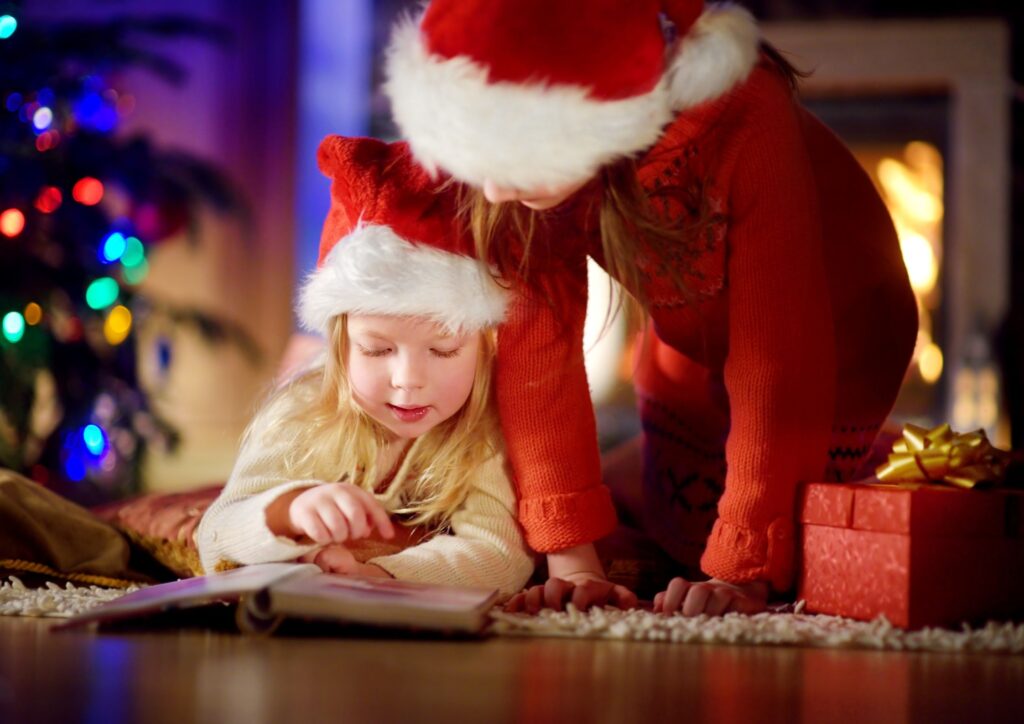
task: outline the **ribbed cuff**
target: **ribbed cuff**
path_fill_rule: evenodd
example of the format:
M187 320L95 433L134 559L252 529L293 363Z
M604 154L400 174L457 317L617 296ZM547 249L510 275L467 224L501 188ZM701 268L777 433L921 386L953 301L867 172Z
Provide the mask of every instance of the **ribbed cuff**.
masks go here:
M205 571L215 570L218 564L225 561L246 565L258 563L284 561L295 559L317 548L317 544L301 545L288 538L276 535L267 527L265 510L278 497L292 490L311 486L311 481L294 481L266 490L259 494L232 502L220 510L213 510L215 519L206 522L211 524L211 530L201 530L198 538L203 567Z
M780 517L772 521L765 530L757 530L729 523L720 519L716 521L701 561L701 569L712 577L735 583L743 583L760 580L769 582L773 589L780 592L788 590L793 585L795 562L795 525L791 519Z
M602 484L580 492L521 499L518 506L519 518L525 532L528 545L537 552L548 553L592 542L612 532L617 524L617 518L609 489Z

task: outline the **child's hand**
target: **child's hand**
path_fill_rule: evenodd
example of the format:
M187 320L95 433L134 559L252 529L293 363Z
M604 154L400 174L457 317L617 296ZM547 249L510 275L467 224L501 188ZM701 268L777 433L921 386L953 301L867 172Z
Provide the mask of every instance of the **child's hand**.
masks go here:
M513 596L506 604L504 610L508 612L523 612L535 614L545 607L560 611L569 601L578 609L585 610L593 606L611 605L622 609L634 608L637 604L637 598L635 594L622 586L614 584L604 578L592 573L581 573L574 575L568 575L563 578L549 578L545 584L534 586Z
M347 575L358 575L391 578L390 574L378 566L371 564L358 562L352 553L344 545L334 543L300 557L298 561L316 563L324 572Z
M654 612L670 614L679 611L685 616L693 616L704 614L715 616L733 612L748 614L758 613L766 609L769 590L767 583L760 581L739 584L735 584L716 579L700 582L689 582L677 576L669 582L666 590L655 595L653 603Z
M371 536L375 526L385 540L394 537L394 527L386 510L369 492L349 483L327 483L304 489L289 502L287 510L288 526L294 538L306 536L319 544L339 543Z

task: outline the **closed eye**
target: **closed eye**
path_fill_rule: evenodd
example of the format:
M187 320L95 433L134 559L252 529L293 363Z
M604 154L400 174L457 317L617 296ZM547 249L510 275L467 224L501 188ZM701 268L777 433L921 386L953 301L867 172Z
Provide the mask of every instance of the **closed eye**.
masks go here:
M381 357L386 355L392 350L389 348L367 348L359 345L359 350L364 356L371 357Z
M461 351L462 347L457 347L450 350L445 350L433 348L432 347L431 352L437 357L446 359L456 357Z

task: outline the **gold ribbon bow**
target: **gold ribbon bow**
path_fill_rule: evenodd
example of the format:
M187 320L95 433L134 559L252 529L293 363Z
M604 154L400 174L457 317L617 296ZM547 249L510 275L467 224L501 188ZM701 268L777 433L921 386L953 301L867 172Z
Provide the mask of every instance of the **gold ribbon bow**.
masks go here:
M954 433L947 422L930 430L911 424L905 425L902 439L893 444L893 451L888 458L888 462L876 469L877 478L886 482L922 482L945 483L961 488L970 489L983 482L1002 483L1010 460L1010 454L991 445L983 430L966 433Z

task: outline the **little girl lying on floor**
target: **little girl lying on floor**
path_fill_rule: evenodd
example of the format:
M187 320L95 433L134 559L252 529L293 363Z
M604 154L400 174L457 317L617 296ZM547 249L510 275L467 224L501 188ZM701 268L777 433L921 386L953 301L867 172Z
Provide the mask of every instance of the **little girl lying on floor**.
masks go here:
M319 267L303 286L298 310L304 326L327 335L327 352L315 366L295 376L271 396L248 427L237 462L224 490L205 515L196 536L203 567L208 573L237 564L292 560L313 561L326 571L460 585L497 587L506 597L522 589L534 566L515 517L516 500L506 468L491 386L495 327L505 315L506 293L491 277L486 267L460 252L454 218L424 172L411 162L406 145L330 136L321 146L318 159L323 172L333 179L330 229L343 220L344 236L322 239Z

